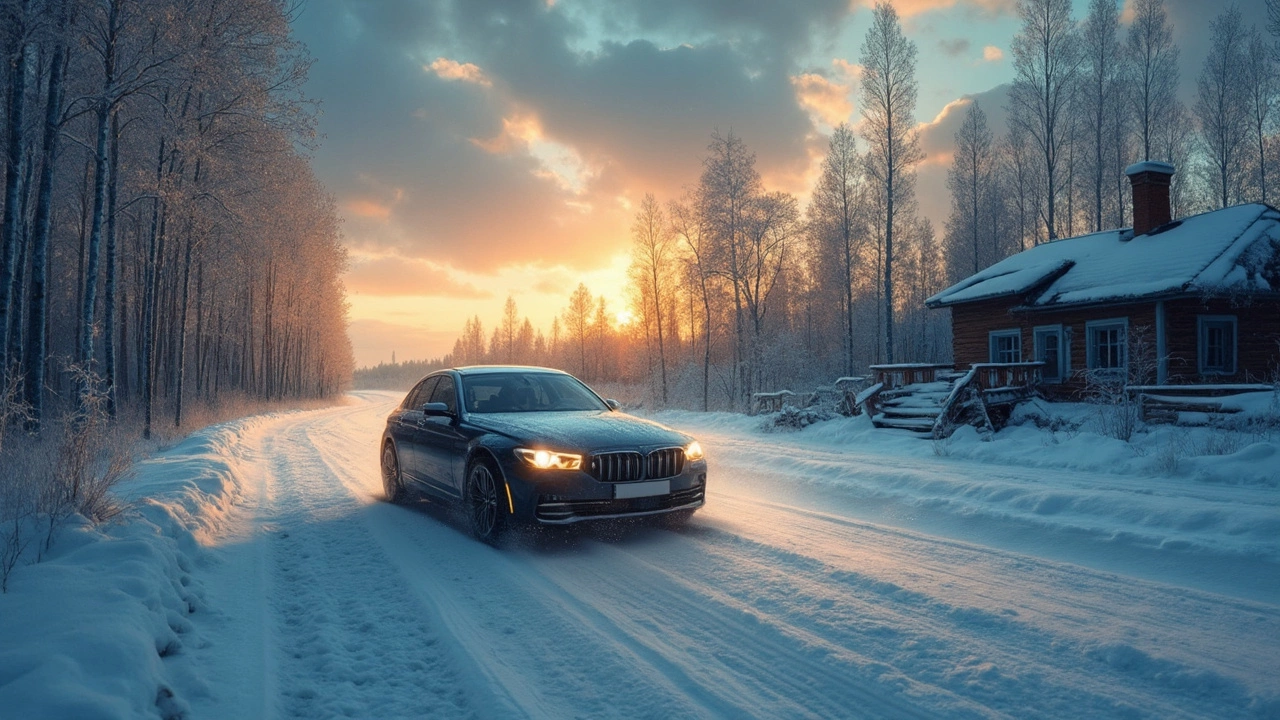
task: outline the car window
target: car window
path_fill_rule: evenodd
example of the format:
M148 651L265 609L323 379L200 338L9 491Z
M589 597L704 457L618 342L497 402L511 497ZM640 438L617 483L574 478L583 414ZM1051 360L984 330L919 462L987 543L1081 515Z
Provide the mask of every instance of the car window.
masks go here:
M440 382L436 385L431 396L430 402L444 403L448 408L451 413L457 413L457 395L454 382L452 377L447 375L443 375Z
M571 376L542 372L513 372L468 376L464 375L462 381L465 406L470 413L493 413L604 410L608 407L581 382Z
M439 376L433 376L425 379L406 396L406 399L402 407L407 410L420 410L422 405L426 403L439 379Z

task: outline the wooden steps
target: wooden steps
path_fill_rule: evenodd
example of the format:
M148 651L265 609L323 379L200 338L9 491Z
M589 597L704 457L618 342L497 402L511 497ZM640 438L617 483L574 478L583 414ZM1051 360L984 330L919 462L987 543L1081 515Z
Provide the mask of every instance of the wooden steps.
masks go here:
M948 378L927 382L915 383L881 392L879 396L878 412L871 417L875 427L901 429L931 435L938 418L958 379Z

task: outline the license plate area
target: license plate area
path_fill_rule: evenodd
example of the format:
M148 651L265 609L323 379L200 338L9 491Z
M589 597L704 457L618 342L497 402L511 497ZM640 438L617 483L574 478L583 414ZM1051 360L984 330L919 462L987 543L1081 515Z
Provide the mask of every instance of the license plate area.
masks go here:
M614 486L614 499L627 499L658 496L670 494L670 480L616 484Z

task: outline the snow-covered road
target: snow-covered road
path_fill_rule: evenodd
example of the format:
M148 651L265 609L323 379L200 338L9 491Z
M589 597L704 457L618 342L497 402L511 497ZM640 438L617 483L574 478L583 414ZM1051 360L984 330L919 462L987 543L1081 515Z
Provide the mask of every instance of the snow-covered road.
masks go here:
M207 642L188 651L186 662L201 675L190 698L193 717L327 718L880 717L1280 717L1280 584L1274 559L1133 542L1107 542L1085 522L1048 532L1014 513L968 512L955 505L966 493L934 488L931 502L919 501L921 484L968 481L968 495L997 492L992 485L1049 484L1066 492L1135 492L1121 479L1060 471L1050 474L944 458L911 458L807 445L791 436L742 436L730 426L694 428L694 414L676 419L700 437L711 463L708 505L680 531L635 524L527 534L500 551L473 541L448 511L429 505L407 509L382 502L375 450L384 419L398 397L358 392L349 404L325 410L274 416L239 435L244 500L208 542L212 559L194 572L211 612L193 616ZM916 502L831 481L849 468L890 488L916 487ZM1173 491L1144 491L1163 503Z

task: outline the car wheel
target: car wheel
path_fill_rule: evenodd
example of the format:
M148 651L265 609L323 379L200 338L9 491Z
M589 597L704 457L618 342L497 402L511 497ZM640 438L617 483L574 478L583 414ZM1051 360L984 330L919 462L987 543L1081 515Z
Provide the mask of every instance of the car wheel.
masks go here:
M384 447L381 466L384 489L386 498L389 502L399 504L405 500L406 494L397 453L393 444L389 441Z
M491 465L483 460L476 460L471 465L467 474L467 499L466 504L470 528L477 539L495 546L505 530L506 520L500 500L500 481Z

